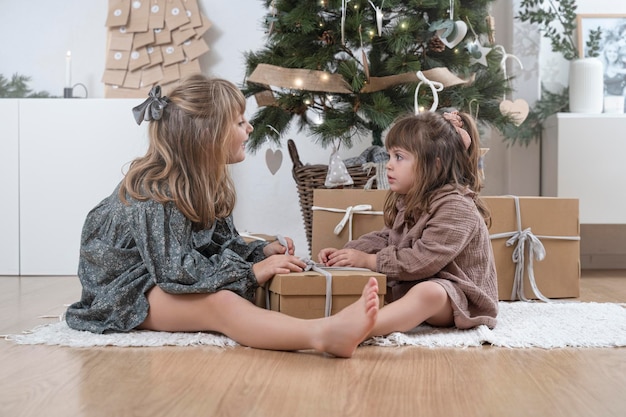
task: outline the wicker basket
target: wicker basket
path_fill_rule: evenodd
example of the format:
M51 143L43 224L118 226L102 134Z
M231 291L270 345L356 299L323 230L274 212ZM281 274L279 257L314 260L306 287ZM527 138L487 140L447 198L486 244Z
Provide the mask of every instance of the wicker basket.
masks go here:
M313 190L317 188L325 189L325 182L328 169L328 165L320 164L311 165L311 164L304 165L301 161L294 141L290 139L288 142L288 150L293 163L292 173L296 183L306 235L309 251L310 252L312 245L312 220ZM336 188L364 188L370 175L364 171L360 165L346 167L353 180L354 184L350 186L338 187ZM311 254L312 257L317 254Z

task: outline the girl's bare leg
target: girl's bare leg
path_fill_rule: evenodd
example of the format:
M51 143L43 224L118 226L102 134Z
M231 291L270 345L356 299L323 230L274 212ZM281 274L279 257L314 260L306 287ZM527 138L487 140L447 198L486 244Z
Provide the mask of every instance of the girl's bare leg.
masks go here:
M414 286L401 298L385 306L379 312L377 321L369 336L375 336L386 335L393 332L402 332L410 330L424 322L437 326L450 326L454 325L451 303L446 291L441 285L431 281L425 281Z
M243 345L258 348L276 350L297 350L312 349L341 357L351 357L356 348L370 333L376 321L378 310L378 286L375 279L371 278L364 288L359 300L336 314L327 318L308 320L299 319L280 313L260 308L230 291L222 291L212 294L197 294L175 295L166 293L156 286L146 294L150 305L148 316L139 328L164 331L216 331L224 334Z

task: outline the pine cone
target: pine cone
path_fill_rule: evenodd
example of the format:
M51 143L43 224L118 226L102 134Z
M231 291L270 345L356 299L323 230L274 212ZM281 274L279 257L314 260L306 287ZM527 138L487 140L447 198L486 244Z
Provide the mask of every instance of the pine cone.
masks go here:
M323 32L320 39L328 46L333 45L335 42L333 34L333 32L328 30Z
M429 49L434 52L443 52L445 49L445 45L442 41L438 36L433 36L430 40L428 44Z

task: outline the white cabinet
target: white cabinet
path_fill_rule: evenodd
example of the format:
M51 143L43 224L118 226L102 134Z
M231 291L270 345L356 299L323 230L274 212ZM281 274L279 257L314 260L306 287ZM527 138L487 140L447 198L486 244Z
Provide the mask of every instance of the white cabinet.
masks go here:
M589 114L559 113L547 119L542 140L541 168L542 166L541 183L542 187L541 194L545 196L579 198L580 224L626 224L626 120L626 114Z
M2 236L0 242L0 275L75 275L77 271L81 230L86 214L101 200L110 194L121 179L127 164L136 157L144 153L147 146L147 123L137 126L130 109L141 101L134 99L19 99L0 103L2 133L0 159L2 202ZM2 111L7 105L10 115ZM14 262L19 258L19 271ZM5 227L9 232L5 237ZM5 134L8 125L10 132Z
M19 205L18 154L19 150L18 139L18 100L2 99L0 103L0 232L0 275L17 275L19 271Z

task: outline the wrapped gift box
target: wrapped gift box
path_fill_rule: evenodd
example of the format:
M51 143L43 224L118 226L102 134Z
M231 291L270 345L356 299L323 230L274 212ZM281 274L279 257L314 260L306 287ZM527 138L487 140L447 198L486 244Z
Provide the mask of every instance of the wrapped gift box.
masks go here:
M388 190L340 189L329 190L325 189L315 189L312 210L312 239L311 256L314 261L318 261L318 255L320 250L328 247L341 248L350 240L355 239L368 232L380 230L385 226L382 213L385 200ZM336 227L343 224L341 228Z
M500 300L510 300L521 299L518 295L512 294L517 268L519 276L523 276L524 298L531 299L541 298L532 290L529 274L533 274L538 291L547 298L566 298L579 296L580 256L579 200L570 198L542 197L484 196L483 200L491 210L492 224L489 230L495 259L498 278L498 291ZM537 260L529 250L531 246L540 249L535 239L539 241L545 250L544 260ZM513 260L514 250L521 247L519 238L524 239L524 253L517 263ZM520 205L516 209L516 197ZM506 243L512 238L509 247ZM520 221L518 226L518 212Z
M327 279L325 275L319 272L311 271L306 271L300 273L276 274L257 294L257 305L287 314L291 316L306 319L325 317ZM367 270L343 268L330 268L326 270L332 275L331 283L332 293L332 315L358 300L362 293L364 287L371 276L378 280L380 307L382 307L386 290L386 279L385 275ZM269 291L269 307L266 303L265 291Z

